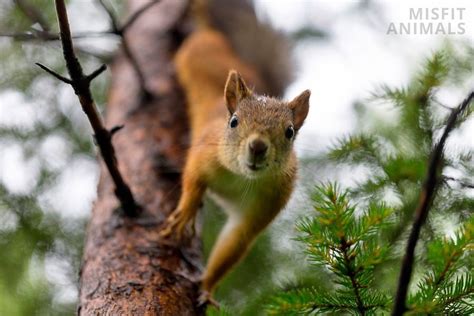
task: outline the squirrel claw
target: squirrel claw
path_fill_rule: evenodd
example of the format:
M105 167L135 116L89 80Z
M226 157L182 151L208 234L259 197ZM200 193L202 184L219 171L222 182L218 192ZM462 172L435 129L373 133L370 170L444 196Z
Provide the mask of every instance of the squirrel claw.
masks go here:
M194 220L191 221L192 226L190 230L188 226L190 219L182 212L177 210L172 213L165 222L165 226L160 233L160 237L164 238L168 238L172 236L179 242L182 242L191 237L194 236Z
M212 305L213 306L217 309L220 309L220 304L213 298L211 293L207 291L201 291L199 296L198 299L198 307L204 307L208 305Z

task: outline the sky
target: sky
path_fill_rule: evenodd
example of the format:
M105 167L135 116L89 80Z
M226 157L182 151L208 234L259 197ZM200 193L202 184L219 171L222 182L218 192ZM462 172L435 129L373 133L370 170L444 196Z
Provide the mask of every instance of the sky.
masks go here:
M297 139L296 149L299 156L310 156L321 152L338 137L348 134L355 129L353 104L368 97L382 82L394 87L406 85L421 63L448 39L457 42L474 41L474 1L373 1L373 10L357 11L360 1L332 0L255 0L259 16L269 20L277 28L290 33L305 25L314 26L328 31L330 36L323 40L307 40L299 42L294 48L294 58L296 62L296 80L288 87L285 98L291 99L307 88L312 90L310 113ZM78 218L88 216L95 197L99 170L95 161L87 157L76 157L72 160L67 144L67 140L60 136L53 136L41 145L43 154L41 158L28 158L23 155L19 145L3 143L0 149L0 181L13 193L25 193L31 188L42 159L53 164L51 168L59 168L67 165L66 171L57 184L43 196L42 203L66 217ZM26 102L18 92L9 91L0 94L0 125L19 126L31 126L31 118L43 119L38 104ZM72 31L98 31L107 29L107 18L92 0L72 0L69 7ZM64 283L63 291L58 291L59 299L66 300L75 298L75 289L59 274L50 272L59 268L63 262L51 260L47 266L47 274L54 283ZM56 92L62 96L64 111L71 111L88 132L87 122L83 119L75 96L69 87L64 86ZM440 96L442 102L455 107L474 86L474 74L464 85L444 92ZM474 122L472 118L453 138L451 146L462 144L474 147ZM442 24L445 33L455 32L447 35L413 34L415 25L422 23L435 25ZM87 42L100 48L111 49L115 47L115 42L94 39ZM410 34L401 34L401 26L411 27ZM449 7L457 10L442 10ZM83 19L84 14L91 18Z

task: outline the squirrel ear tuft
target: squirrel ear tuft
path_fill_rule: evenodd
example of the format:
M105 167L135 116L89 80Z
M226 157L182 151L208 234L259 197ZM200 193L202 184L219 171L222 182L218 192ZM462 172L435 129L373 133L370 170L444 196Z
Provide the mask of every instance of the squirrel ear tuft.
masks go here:
M305 90L288 104L289 108L293 111L293 116L294 126L296 130L301 129L299 128L303 125L305 118L306 118L309 111L309 99L311 94L310 90Z
M225 97L227 107L230 113L233 114L237 107L238 102L245 98L250 96L253 93L248 88L240 74L234 70L230 70L225 87L224 95Z

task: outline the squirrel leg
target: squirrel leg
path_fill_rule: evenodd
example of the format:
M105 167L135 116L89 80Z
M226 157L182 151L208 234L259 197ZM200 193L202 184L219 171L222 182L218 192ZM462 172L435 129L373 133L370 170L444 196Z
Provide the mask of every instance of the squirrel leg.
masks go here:
M230 218L220 234L216 243L213 248L208 261L206 269L202 278L202 293L207 293L209 300L213 297L210 294L220 280L240 259L244 257L252 242L260 230L251 222L242 218Z
M186 171L183 178L183 187L181 196L177 207L166 220L164 229L160 233L161 237L166 238L172 236L179 241L182 241L185 237L188 228L192 229L191 230L190 234L194 234L194 225L195 217L200 206L205 189L205 186L201 184L198 178L187 176Z

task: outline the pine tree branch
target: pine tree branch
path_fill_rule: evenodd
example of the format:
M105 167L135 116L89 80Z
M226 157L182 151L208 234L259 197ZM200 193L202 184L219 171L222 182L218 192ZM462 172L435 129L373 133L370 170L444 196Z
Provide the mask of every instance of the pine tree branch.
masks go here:
M455 126L458 118L468 107L474 97L474 91L472 91L457 108L453 110L447 120L445 129L439 141L432 152L428 168L425 182L422 189L419 202L415 212L415 217L407 244L399 278L396 296L392 313L393 316L397 316L401 315L407 310L406 301L408 289L411 278L414 260L414 253L421 229L426 219L430 209L431 203L435 195L439 179L438 173L441 166L444 146L449 135Z
M124 180L118 168L115 150L111 141L112 137L111 132L106 129L97 110L90 91L90 82L98 75L105 70L105 65L103 65L89 75L85 75L79 62L75 54L64 0L56 0L55 2L60 32L60 37L63 50L63 54L69 74L71 79L64 78L53 71L48 69L44 66L39 66L57 78L71 85L79 99L83 110L88 118L95 134L95 138L100 151L109 172L115 184L115 194L121 203L124 213L129 216L136 216L138 211L138 207L130 189Z
M355 306L348 304L313 304L311 307L311 312L315 312L321 309L331 310L342 310L344 309L349 310L353 310ZM365 305L364 310L369 310L377 308L385 308L386 306L387 305L379 304L367 304L369 305Z
M468 292L462 292L457 295L455 295L444 301L443 303L447 306L469 295L474 293L474 288L472 288L467 291Z
M356 300L357 308L361 315L365 316L367 309L362 300L359 290L359 285L356 278L356 272L353 268L351 262L354 261L350 257L347 251L350 246L347 242L343 236L340 243L339 250L343 255L345 265L348 272L348 276L349 276Z

